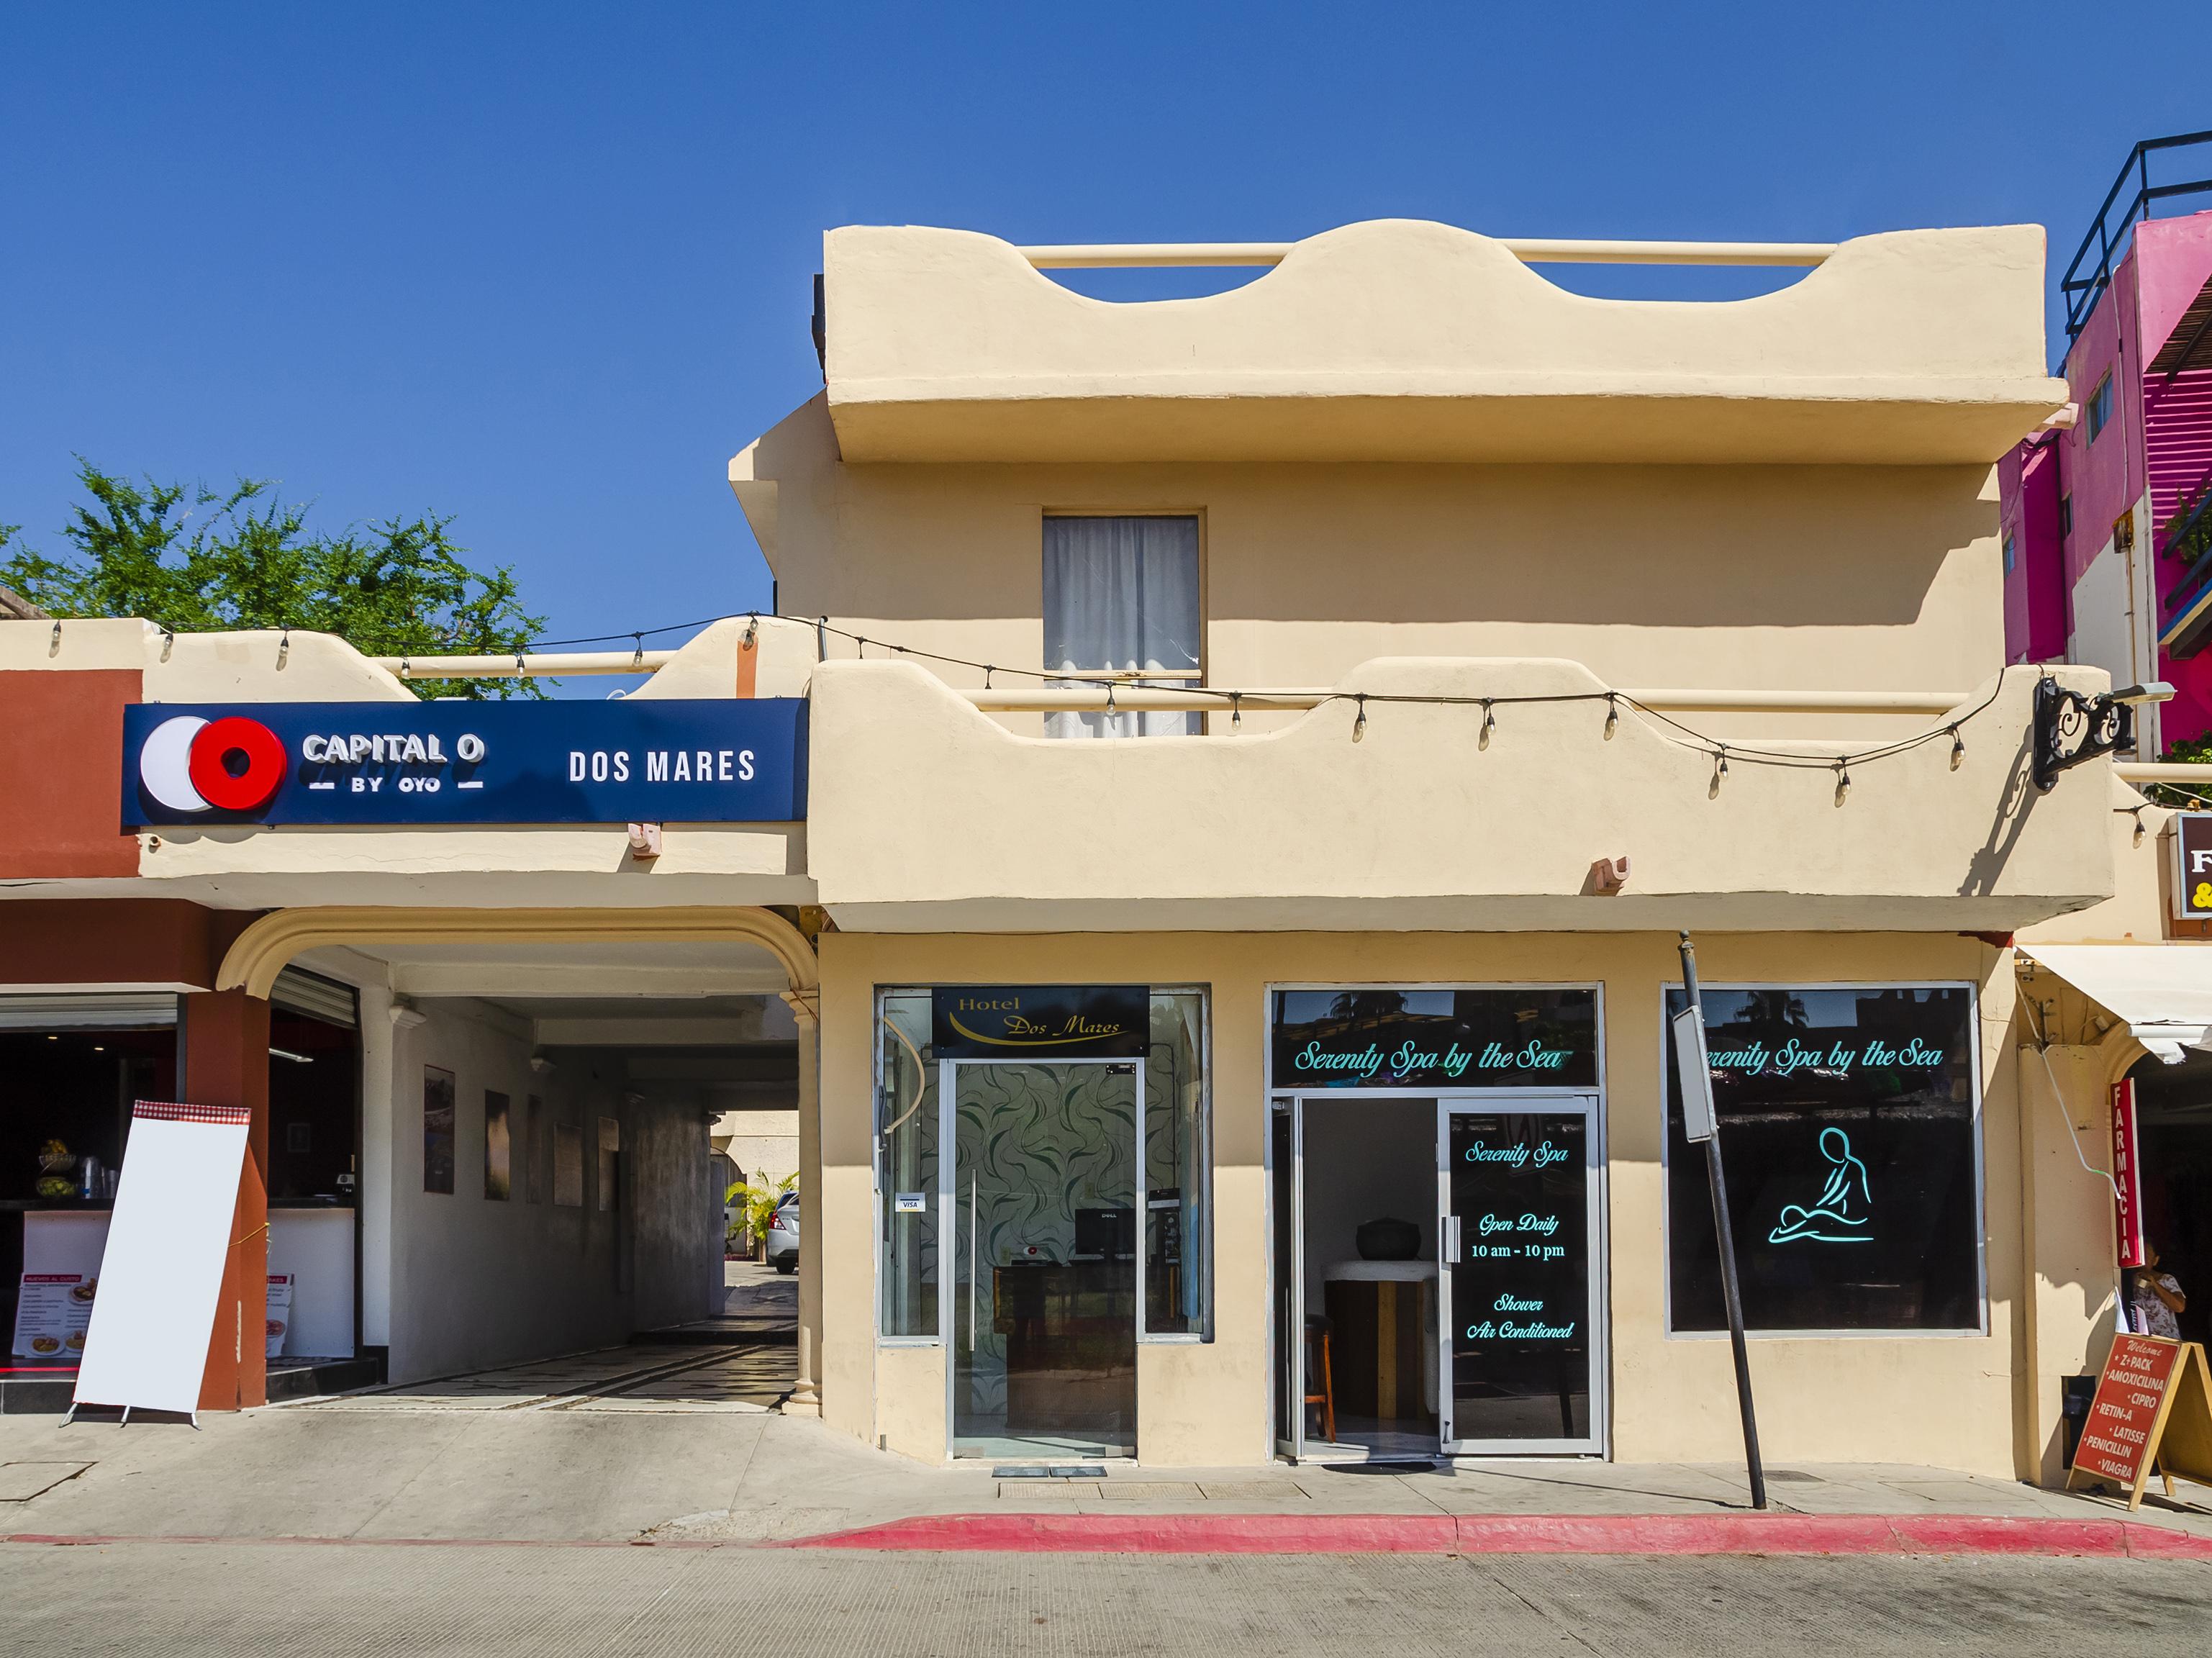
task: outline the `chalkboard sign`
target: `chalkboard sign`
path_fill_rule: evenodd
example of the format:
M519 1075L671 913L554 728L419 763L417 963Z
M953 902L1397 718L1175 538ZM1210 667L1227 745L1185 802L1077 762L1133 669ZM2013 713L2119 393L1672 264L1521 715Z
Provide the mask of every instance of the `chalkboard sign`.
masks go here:
M2124 1333L2116 1336L2081 1431L2067 1483L2109 1484L2126 1491L2130 1509L2138 1508L2152 1472L2160 1473L2171 1498L2174 1475L2212 1485L2212 1379L2203 1345Z

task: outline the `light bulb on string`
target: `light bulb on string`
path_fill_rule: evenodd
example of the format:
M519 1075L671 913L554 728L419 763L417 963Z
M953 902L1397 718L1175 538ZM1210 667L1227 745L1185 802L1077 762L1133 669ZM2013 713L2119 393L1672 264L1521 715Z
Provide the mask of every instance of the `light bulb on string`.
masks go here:
M1844 803L1850 787L1850 779L1848 768L1848 756L1840 756L1835 763L1837 780L1833 803L1839 808Z
M1715 764L1709 787L1709 798L1717 798L1720 792L1723 782L1729 774L1725 747L1715 749L1713 755Z
M1494 714L1492 703L1487 698L1482 703L1484 716L1478 740L1478 749L1487 750L1495 726Z
M1614 738L1619 724L1617 700L1609 693L1607 697L1607 711L1603 728L1603 739L1609 742Z
M1241 692L1231 692L1232 709L1231 726L1233 730L1241 726Z
M1366 695L1361 695L1356 698L1357 710L1355 720L1352 732L1352 741L1358 742L1363 740L1367 724L1366 706Z
M2132 845L2138 847L2142 844L2146 832L2142 816L2142 807L2133 808L2133 823Z
M1954 725L1948 728L1953 739L1949 762L1950 769L1954 771L1960 768L1964 760L1966 750L1958 727Z

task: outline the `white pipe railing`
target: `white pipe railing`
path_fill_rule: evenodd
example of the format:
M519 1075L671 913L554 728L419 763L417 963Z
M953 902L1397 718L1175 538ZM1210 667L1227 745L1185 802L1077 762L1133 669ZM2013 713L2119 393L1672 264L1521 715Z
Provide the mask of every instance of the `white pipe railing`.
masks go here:
M2115 766L2115 772L2121 780L2131 783L2162 783L2191 785L2203 788L2212 788L2212 763L2118 762Z
M1500 243L1525 263L1758 266L1817 266L1833 255L1838 244L1505 238ZM1094 269L1146 267L1243 267L1278 265L1296 244L1288 242L1046 245L1021 247L1019 252L1038 269Z
M1616 694L1624 701L1668 713L1729 712L1784 714L1863 714L1912 715L1945 714L1970 700L1967 692L1797 692L1668 689L1622 689ZM1354 693L1322 688L1178 689L1115 686L1111 693L1112 706L1117 710L1162 712L1310 709L1333 699L1348 700ZM1103 710L1109 701L1106 689L1026 686L994 689L956 688L958 694L981 711L995 713Z
M673 659L676 652L666 650L555 653L524 653L517 655L391 656L369 659L378 665L404 679L482 678L600 676L653 672Z

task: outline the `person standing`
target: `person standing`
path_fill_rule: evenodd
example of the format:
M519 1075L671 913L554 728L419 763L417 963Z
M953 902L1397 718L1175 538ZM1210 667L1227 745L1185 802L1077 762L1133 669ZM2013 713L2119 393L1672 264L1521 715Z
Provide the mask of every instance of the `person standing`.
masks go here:
M2132 1272L2130 1298L2130 1323L2137 1333L2173 1339L2179 1339L2179 1315L2185 1308L2186 1297L2174 1275L2160 1270L2160 1254L2154 1245L2145 1242L2146 1264Z

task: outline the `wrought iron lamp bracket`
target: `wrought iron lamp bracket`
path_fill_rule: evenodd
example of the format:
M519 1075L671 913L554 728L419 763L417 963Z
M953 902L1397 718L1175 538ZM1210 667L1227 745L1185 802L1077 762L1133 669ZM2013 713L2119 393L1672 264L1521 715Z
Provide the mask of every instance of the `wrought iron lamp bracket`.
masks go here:
M2049 793L2063 771L2135 744L2135 722L2132 707L2109 694L2087 695L2060 684L2055 678L2045 677L2036 683L2033 707L2033 780L2039 791Z

